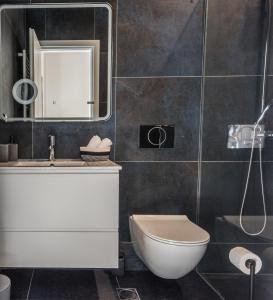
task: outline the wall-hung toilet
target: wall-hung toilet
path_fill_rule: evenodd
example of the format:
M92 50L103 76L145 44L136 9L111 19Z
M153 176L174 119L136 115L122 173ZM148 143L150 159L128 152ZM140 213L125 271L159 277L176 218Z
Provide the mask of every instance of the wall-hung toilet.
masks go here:
M168 279L176 279L181 277L193 270L202 258L205 252L210 239L209 234L203 229L190 221L186 215L132 215L129 220L131 237L135 252L147 267L151 271L157 276Z

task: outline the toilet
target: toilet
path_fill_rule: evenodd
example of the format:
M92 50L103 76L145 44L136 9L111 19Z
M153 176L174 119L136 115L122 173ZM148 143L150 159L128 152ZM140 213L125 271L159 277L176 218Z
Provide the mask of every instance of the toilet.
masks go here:
M133 215L129 217L130 233L134 249L137 255L152 273L162 278L169 279L176 279L185 275L194 269L202 258L205 252L211 236L203 229L189 220L186 215Z

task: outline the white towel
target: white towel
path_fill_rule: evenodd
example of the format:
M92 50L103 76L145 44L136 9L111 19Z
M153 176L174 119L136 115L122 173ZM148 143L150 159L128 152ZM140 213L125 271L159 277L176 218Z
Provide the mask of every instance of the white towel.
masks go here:
M97 135L96 135L92 137L87 146L89 148L95 148L99 146L97 145L100 145L102 141L100 137Z
M101 149L102 148L104 148L111 147L112 143L112 141L108 138L104 138L101 142L97 147Z

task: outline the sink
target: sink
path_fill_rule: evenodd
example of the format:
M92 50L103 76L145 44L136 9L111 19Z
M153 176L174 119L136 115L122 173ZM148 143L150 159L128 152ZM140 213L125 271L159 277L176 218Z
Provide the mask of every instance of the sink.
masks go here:
M81 167L86 165L85 161L75 160L56 160L52 162L55 167Z
M20 161L12 163L11 166L20 167L50 167L51 163L51 162L47 160L45 161L39 160L41 161L37 160L30 160L28 161Z
M25 160L12 163L9 163L9 166L14 167L81 167L86 165L87 164L83 161L79 160L63 160L59 159L61 160L48 161L50 160Z

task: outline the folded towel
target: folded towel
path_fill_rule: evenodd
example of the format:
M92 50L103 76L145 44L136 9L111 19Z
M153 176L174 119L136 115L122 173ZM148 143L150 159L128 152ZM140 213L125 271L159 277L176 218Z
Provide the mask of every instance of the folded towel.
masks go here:
M111 147L98 148L98 147L93 148L91 147L80 147L80 151L83 152L96 153L105 152L109 152L111 151Z
M87 146L87 147L94 148L98 146L100 143L101 145L102 140L101 139L98 135L96 135L92 137Z
M111 147L112 143L112 141L108 138L104 138L99 145L97 145L98 148L102 148Z

